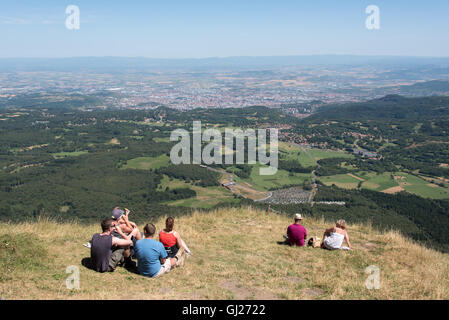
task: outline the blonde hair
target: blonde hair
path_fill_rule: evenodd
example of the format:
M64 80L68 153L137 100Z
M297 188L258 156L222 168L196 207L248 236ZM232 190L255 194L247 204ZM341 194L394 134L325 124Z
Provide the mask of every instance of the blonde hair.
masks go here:
M343 219L341 219L337 221L336 224L337 227L346 228L346 221Z

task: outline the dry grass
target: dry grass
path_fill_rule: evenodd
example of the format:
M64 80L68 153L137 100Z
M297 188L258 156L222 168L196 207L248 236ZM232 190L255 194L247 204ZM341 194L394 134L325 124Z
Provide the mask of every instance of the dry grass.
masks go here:
M420 246L392 231L382 234L365 225L350 225L348 230L355 250L348 252L308 248L296 248L277 244L291 221L288 217L271 214L267 216L263 210L248 209L222 209L208 213L196 213L176 219L175 226L194 253L183 268L176 269L160 278L150 279L130 272L120 267L113 273L101 274L88 269L81 264L83 258L89 257L89 250L82 246L100 227L96 225L86 227L76 224L60 224L47 220L42 220L36 223L0 224L0 232L3 236L0 249L0 254L5 254L4 246L9 236L17 244L22 239L31 239L27 253L21 253L19 249L13 254L22 255L22 263L30 260L31 264L24 266L18 265L5 270L0 264L0 298L9 299L449 299L449 256ZM368 290L365 286L365 268L373 264L380 268L380 290ZM65 285L66 269L70 264L80 268L80 290L68 290ZM321 235L325 227L330 227L324 221L305 219L304 223L310 235ZM161 229L165 216L154 223ZM32 254L35 243L40 255ZM0 263L6 257L0 257Z
M396 187L391 187L387 189L381 191L381 192L389 194L392 194L404 191L404 190L405 189L400 186L394 186Z

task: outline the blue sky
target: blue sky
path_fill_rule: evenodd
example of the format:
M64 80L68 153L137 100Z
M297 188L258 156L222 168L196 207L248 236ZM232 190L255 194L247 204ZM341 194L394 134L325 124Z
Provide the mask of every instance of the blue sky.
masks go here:
M0 57L64 57L87 56L138 56L164 58L183 58L327 54L443 56L449 56L449 1L359 0L278 0L274 1L256 0L209 0L205 1L189 0L126 0L68 0L0 0ZM69 30L65 28L66 7L73 4L80 8L81 18L80 30ZM366 15L365 8L369 5L377 5L380 9L380 30L367 30L365 26Z

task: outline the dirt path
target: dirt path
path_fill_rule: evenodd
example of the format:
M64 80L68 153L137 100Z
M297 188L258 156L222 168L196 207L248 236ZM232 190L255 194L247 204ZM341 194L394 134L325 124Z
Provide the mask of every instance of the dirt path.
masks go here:
M360 181L364 182L365 180L365 179L358 177L350 173L347 173L347 175L352 177Z
M246 182L241 183L235 182L233 178L233 174L230 173L222 169L217 169L202 165L202 167L215 172L222 174L220 181L221 184L234 183L231 185L229 185L225 188L234 194L236 194L245 198L250 199L255 201L259 201L269 199L271 196L271 192L265 192L254 189L253 186Z

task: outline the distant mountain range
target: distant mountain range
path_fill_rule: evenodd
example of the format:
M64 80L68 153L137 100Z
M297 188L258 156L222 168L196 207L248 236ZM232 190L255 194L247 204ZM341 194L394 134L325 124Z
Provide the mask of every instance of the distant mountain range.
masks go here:
M376 90L376 93L384 95L395 93L400 95L417 97L421 96L445 95L449 93L449 81L439 80L432 80L434 81L419 82L412 85L395 86L393 87L383 88Z
M63 58L0 58L0 71L76 71L80 70L99 71L120 71L133 69L142 71L146 69L157 70L177 70L181 68L206 70L210 68L260 68L289 66L346 65L412 66L417 65L436 65L449 68L449 57L412 57L390 56L369 56L347 55L309 55L305 56L299 56L233 57L217 57L194 59L165 59L138 57L85 57Z

